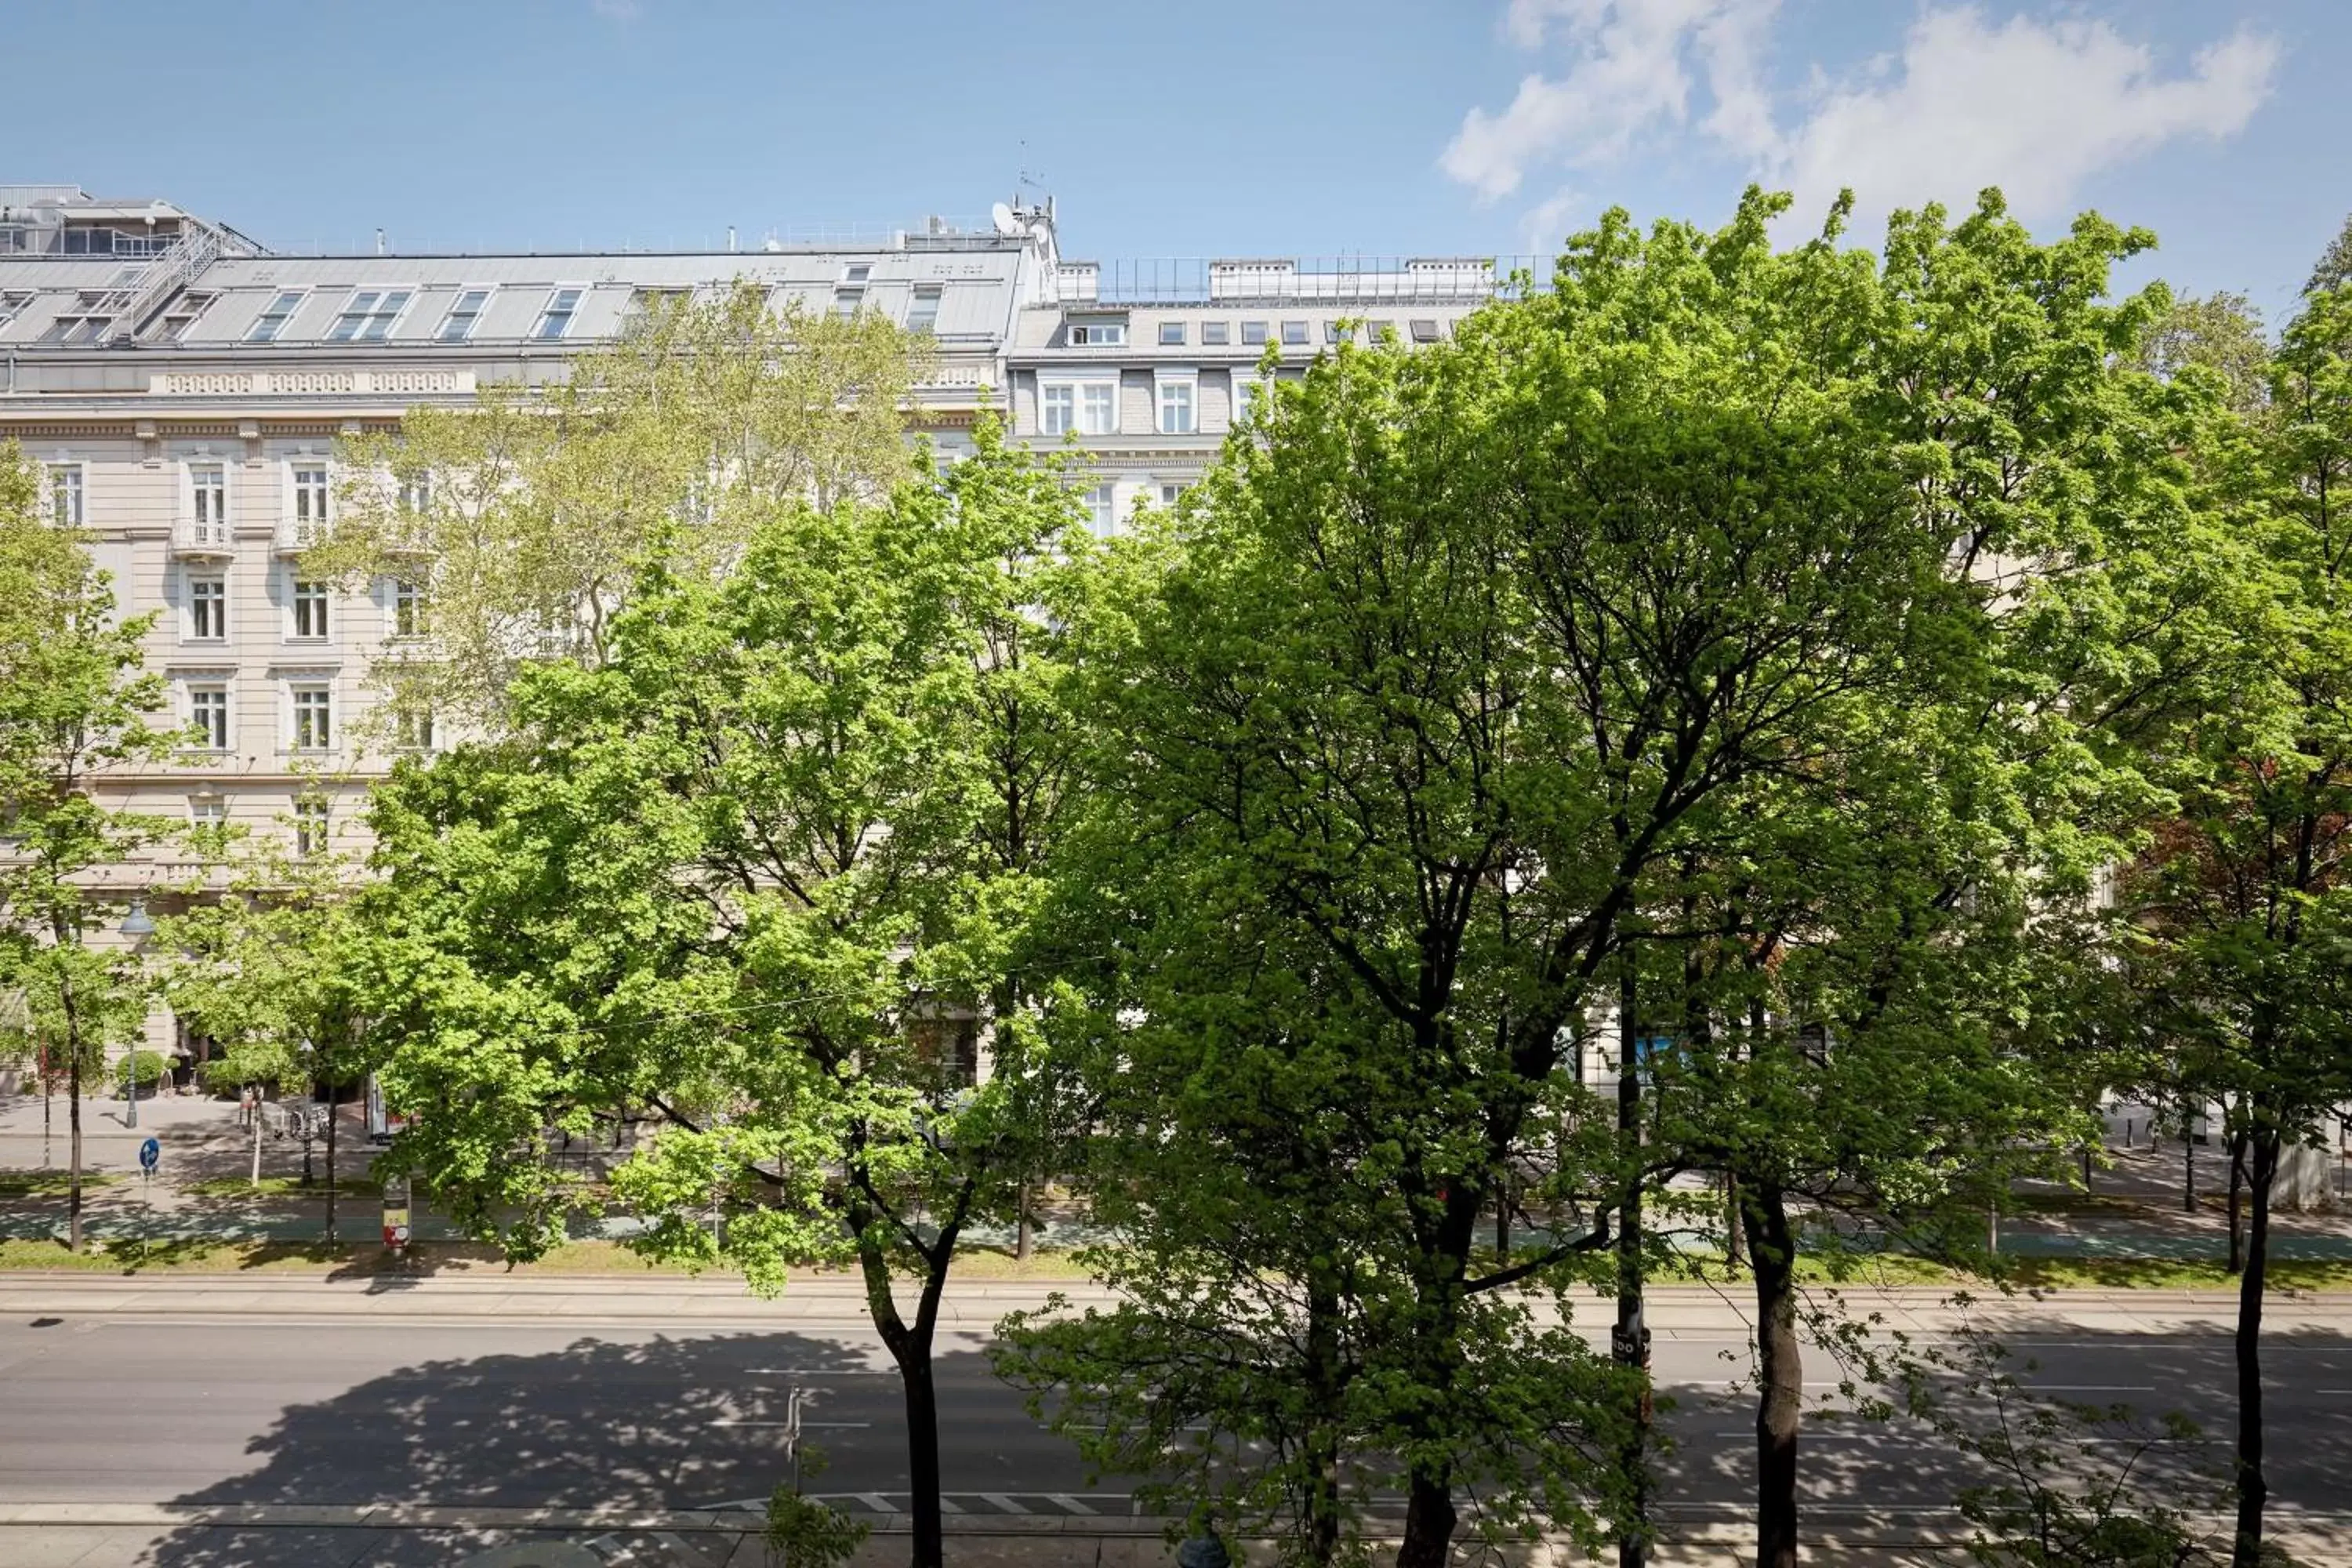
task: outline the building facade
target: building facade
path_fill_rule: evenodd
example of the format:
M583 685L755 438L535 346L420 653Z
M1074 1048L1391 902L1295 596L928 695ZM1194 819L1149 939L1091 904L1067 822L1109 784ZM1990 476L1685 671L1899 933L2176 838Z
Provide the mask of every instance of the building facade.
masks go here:
M914 394L908 423L951 459L985 405L1007 410L1015 439L1081 449L1084 500L1098 531L1121 529L1139 504L1168 505L1208 466L1272 357L1291 375L1352 331L1410 343L1439 341L1498 287L1493 259L1320 262L1260 259L1104 265L1062 258L1054 205L999 205L985 225L926 224L852 242L768 240L746 251L317 256L289 255L161 200L99 200L70 185L0 184L0 434L45 467L57 520L89 530L125 614L156 613L146 665L167 681L173 721L194 729L202 742L172 760L112 777L110 805L286 837L297 850L349 845L367 784L394 760L363 718L370 662L416 632L415 601L392 579L352 588L306 577L299 553L333 519L338 438L395 428L410 407L469 405L480 387L561 379L572 355L617 337L648 300L751 283L814 310L877 312L935 340L934 369ZM157 1018L149 1043L174 1049L171 1020ZM160 880L170 866L129 874Z

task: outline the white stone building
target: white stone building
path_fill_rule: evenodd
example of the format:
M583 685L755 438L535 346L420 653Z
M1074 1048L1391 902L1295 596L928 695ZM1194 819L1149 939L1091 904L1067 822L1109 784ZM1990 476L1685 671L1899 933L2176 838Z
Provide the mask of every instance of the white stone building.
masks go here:
M1053 205L997 207L982 225L925 224L858 240L775 241L726 251L322 256L289 255L163 201L99 200L70 185L0 184L0 434L44 465L59 520L91 530L125 614L158 611L147 666L167 678L173 719L200 727L206 743L169 763L118 775L111 794L134 809L347 845L366 784L391 759L361 744L369 662L401 637L414 605L389 579L353 592L304 578L297 557L335 505L337 437L393 427L415 405L466 405L481 385L561 378L570 355L618 334L647 297L753 282L816 310L877 311L937 340L936 371L915 393L909 423L952 457L985 400L1009 404L1016 439L1081 446L1093 474L1085 495L1101 530L1120 528L1139 500L1167 504L1211 462L1270 349L1292 374L1361 321L1405 343L1438 341L1496 288L1494 260L1245 260L1102 265L1062 259ZM159 1016L150 1043L171 1049L173 1025Z

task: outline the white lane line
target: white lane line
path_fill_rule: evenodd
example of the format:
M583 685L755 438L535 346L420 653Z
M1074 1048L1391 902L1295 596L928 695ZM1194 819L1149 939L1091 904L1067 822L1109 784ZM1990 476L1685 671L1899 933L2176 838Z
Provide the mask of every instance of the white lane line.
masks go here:
M2076 1385L2037 1384L2030 1384L2023 1385L2031 1392L2108 1393L2155 1393L2153 1385Z
M1045 1494L1048 1499L1075 1515L1096 1516L1098 1512L1071 1494Z
M884 1495L877 1492L849 1494L866 1504L875 1512L887 1514L899 1511Z
M706 1422L708 1426L728 1427L782 1427L794 1425L786 1421L722 1418ZM860 1421L834 1421L803 1420L797 1424L805 1428L852 1429L869 1429L874 1423Z
M1015 1501L1007 1494L989 1493L976 1494L1008 1514L1027 1515L1033 1511Z

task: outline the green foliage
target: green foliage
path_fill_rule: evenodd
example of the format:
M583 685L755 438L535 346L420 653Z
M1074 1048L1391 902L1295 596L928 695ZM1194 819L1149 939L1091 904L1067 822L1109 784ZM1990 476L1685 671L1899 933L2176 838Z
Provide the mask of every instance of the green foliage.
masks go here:
M153 616L117 617L108 578L91 563L83 535L56 525L40 504L40 472L12 442L0 446L0 825L7 853L0 858L0 989L19 994L25 1012L9 1037L46 1059L77 1093L84 1075L97 1073L110 1046L135 1040L143 1026L148 982L128 946L94 946L89 940L123 908L119 880L103 875L169 830L154 818L102 805L93 787L105 770L163 753L177 737L150 721L163 699L160 679L141 670L141 647Z
M150 1089L164 1079L168 1067L167 1060L162 1054L142 1049L126 1053L115 1065L112 1075L119 1090L134 1082L142 1089Z
M871 311L845 320L793 304L772 311L763 289L745 281L718 297L654 309L623 339L575 356L559 384L484 387L470 409L413 408L396 434L345 440L341 454L346 479L334 534L306 559L307 569L358 580L401 579L422 589L425 611L407 645L373 667L393 725L434 715L478 722L502 721L509 680L526 664L553 659L596 665L609 654L615 616L652 563L678 576L709 582L723 574L761 524L814 497L821 510L837 500L877 505L915 475L918 457L904 440L903 405L928 362L929 344Z

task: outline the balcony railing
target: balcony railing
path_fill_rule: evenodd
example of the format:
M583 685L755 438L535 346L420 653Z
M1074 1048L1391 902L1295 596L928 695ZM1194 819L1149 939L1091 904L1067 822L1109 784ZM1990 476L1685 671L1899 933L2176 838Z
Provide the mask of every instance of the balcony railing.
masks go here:
M329 531L327 524L305 519L282 519L276 527L274 542L277 553L283 555L299 554L324 542Z
M219 557L233 553L231 531L227 522L183 517L174 523L171 542L173 554L183 557Z

